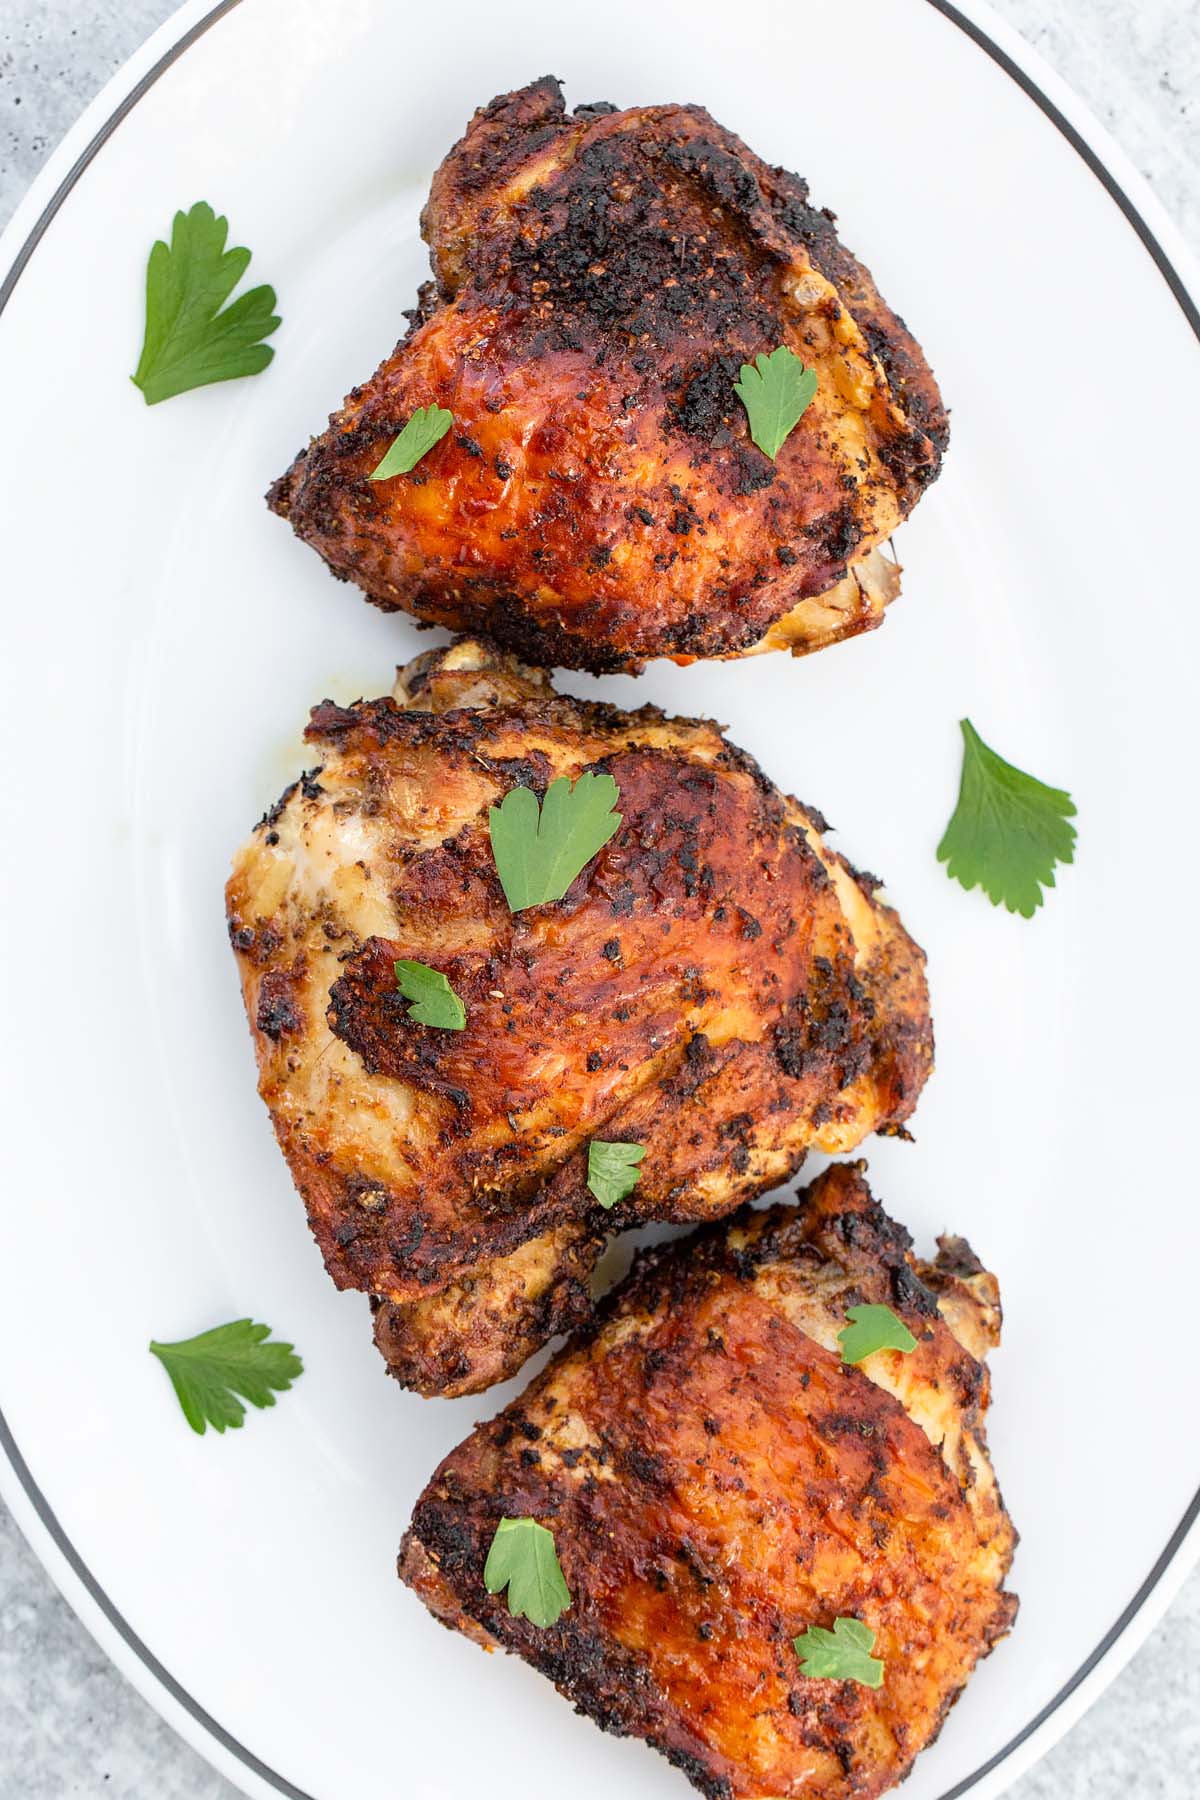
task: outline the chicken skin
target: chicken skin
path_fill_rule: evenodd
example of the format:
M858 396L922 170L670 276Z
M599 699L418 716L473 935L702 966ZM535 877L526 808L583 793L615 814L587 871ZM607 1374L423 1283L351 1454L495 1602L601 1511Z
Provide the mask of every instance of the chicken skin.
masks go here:
M379 605L458 629L485 631L530 662L603 671L638 668L647 657L720 658L777 648L808 652L877 625L898 587L897 569L880 548L937 474L948 435L946 412L919 346L795 175L767 165L698 106L582 107L568 114L558 82L547 77L482 107L436 173L422 223L434 271L399 345L274 486L268 500L341 576ZM740 366L786 345L817 375L817 393L773 460L753 442L736 384ZM371 480L385 452L415 410L435 405L453 412L453 428L407 473Z
M400 1554L400 1574L439 1619L480 1642L522 1655L604 1730L642 1738L679 1767L709 1800L873 1800L904 1777L983 1655L1011 1628L1018 1602L1003 1587L1016 1540L988 1458L983 1422L990 1392L984 1356L999 1341L999 1290L961 1240L944 1240L932 1265L913 1261L908 1235L872 1200L859 1166L834 1165L793 1205L749 1211L668 1247L644 1252L583 1337L563 1350L521 1396L446 1457L418 1503ZM533 1518L551 1531L571 1603L548 1627L515 1616L482 1577L500 1518ZM793 1639L841 1619L862 1621L884 1666L879 1687L804 1673ZM911 1353L879 1349L856 1367L843 1363L839 1338L848 1308L865 1303L890 1307L918 1341Z
M712 723L571 700L490 645L468 640L417 659L400 677L395 698L315 708L307 734L317 765L283 795L237 856L227 890L228 917L267 1106L332 1279L376 1297L379 1343L401 1379L425 1392L469 1392L512 1372L530 1351L587 1311L589 1275L609 1228L719 1216L792 1174L808 1150L849 1151L873 1131L896 1132L911 1113L933 1059L923 956L871 884L824 844L820 815L784 796ZM542 793L553 778L604 770L617 782L621 826L556 903L510 912L489 843L488 811L517 785ZM465 1006L464 1030L415 1023L397 986L396 961L418 961L444 975ZM591 1140L644 1145L636 1190L606 1213L587 1187Z

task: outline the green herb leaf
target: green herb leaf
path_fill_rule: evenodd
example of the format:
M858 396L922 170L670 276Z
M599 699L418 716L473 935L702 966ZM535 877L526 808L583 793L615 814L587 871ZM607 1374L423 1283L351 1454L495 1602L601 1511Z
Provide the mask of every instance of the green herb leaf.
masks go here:
M740 369L740 381L733 385L747 412L751 437L756 445L773 459L815 396L818 384L816 370L805 366L789 347L782 345L768 355L759 352L753 365L743 364Z
M1043 888L1054 886L1055 863L1072 863L1077 831L1066 821L1077 813L1069 792L1050 787L1013 766L983 742L968 719L959 721L965 745L958 802L937 850L938 859L947 864L947 874L968 890L980 884L993 903L1030 918L1043 901Z
M515 787L489 813L491 847L496 866L511 911L560 900L583 868L617 832L623 815L612 810L620 795L612 775L585 772L574 783L562 776L550 784L540 808L535 794L526 787Z
M793 1641L794 1648L801 1661L801 1673L811 1678L843 1680L851 1680L876 1690L882 1685L885 1663L871 1656L877 1635L855 1618L838 1617L832 1630L817 1626L810 1627Z
M203 1435L209 1423L219 1432L242 1426L246 1411L237 1394L259 1409L275 1405L273 1390L286 1391L303 1372L303 1364L288 1342L266 1342L272 1328L243 1318L175 1343L150 1342L149 1348L167 1370L184 1415L194 1431Z
M161 240L154 242L147 265L145 334L140 360L132 379L150 406L195 387L259 373L272 360L274 349L260 341L273 333L282 321L274 313L275 291L265 284L244 293L228 307L224 305L252 259L246 248L225 249L229 223L204 202L198 202L186 213L175 213L170 248Z
M394 964L398 988L404 998L415 1003L408 1008L408 1017L421 1024L447 1030L463 1030L466 1022L466 1012L463 1002L455 992L444 974L418 961L403 959Z
M434 404L428 407L416 409L392 443L379 463L369 476L372 481L382 481L411 471L430 449L443 438L453 425L453 413Z
M554 1537L549 1530L533 1519L503 1517L499 1523L485 1564L484 1581L488 1592L495 1595L507 1585L509 1613L515 1617L525 1616L534 1625L543 1628L553 1625L571 1605L571 1597L557 1555Z
M602 1206L608 1211L632 1192L639 1178L638 1167L647 1152L641 1144L594 1140L589 1144L587 1187Z
M850 1307L846 1316L852 1322L838 1334L844 1363L857 1364L877 1351L889 1348L907 1353L916 1349L917 1340L895 1313L888 1306L871 1304Z

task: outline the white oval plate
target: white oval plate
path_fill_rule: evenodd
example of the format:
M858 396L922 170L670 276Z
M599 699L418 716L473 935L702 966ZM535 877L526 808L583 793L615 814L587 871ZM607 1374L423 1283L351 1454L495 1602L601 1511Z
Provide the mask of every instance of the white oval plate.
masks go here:
M431 172L477 102L553 68L573 101L698 99L766 156L801 170L923 340L955 414L947 471L902 533L907 591L880 633L798 664L777 658L604 682L607 695L717 714L781 783L824 808L853 859L880 871L930 957L940 1064L915 1121L919 1142L870 1149L877 1191L926 1245L947 1224L967 1233L1004 1282L1007 1344L995 1364L994 1455L1023 1540L1013 1580L1024 1601L1016 1633L983 1668L905 1790L910 1800L995 1796L1070 1722L1150 1627L1197 1548L1193 1273L1200 1248L1187 1121L1194 1107L1195 673L1199 643L1191 548L1200 355L1177 242L1142 185L1057 81L981 6L962 16L939 0L565 5L559 0L398 8L384 0L246 0L209 11L197 0L137 56L62 147L12 226L0 343L5 579L6 1126L0 1307L1 1488L64 1593L143 1694L248 1795L507 1800L569 1788L576 1800L682 1796L682 1779L639 1745L601 1737L529 1670L439 1630L391 1573L411 1503L442 1453L499 1400L424 1403L384 1379L361 1296L338 1296L323 1274L260 1103L221 908L229 852L300 761L297 735L312 701L386 690L393 664L427 640L338 585L260 502L269 479L397 337L425 264L415 225ZM204 197L226 212L285 316L268 373L147 409L127 378L138 354L144 258L176 208ZM962 713L1007 755L1076 795L1080 854L1033 923L1011 918L948 882L933 853L954 798ZM299 1344L308 1372L276 1408L225 1439L191 1435L147 1346L249 1312Z

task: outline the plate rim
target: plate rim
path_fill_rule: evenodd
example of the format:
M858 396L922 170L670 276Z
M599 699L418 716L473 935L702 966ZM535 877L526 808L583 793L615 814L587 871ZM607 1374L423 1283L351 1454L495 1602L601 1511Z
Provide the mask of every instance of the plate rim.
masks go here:
M67 1535L19 1449L0 1405L0 1497L56 1587L118 1670L178 1735L252 1800L314 1800L227 1731L163 1665L120 1612ZM913 0L932 7L1011 78L1074 149L1129 224L1161 275L1200 345L1200 270L1174 221L1120 146L1064 80L985 0ZM88 167L139 101L188 49L245 0L185 0L100 90L36 176L0 238L0 317L46 231ZM1067 1733L1147 1638L1200 1558L1200 1487L1148 1574L1099 1643L1039 1712L986 1762L938 1798L942 1800L994 1800Z

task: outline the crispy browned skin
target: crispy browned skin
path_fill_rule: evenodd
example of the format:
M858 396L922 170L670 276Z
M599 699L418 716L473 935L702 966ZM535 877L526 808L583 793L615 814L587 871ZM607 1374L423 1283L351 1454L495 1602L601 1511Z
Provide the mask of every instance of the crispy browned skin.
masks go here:
M382 1316L389 1343L402 1323L426 1375L404 1377L427 1389L479 1387L575 1313L603 1231L655 1218L689 1220L722 1214L793 1173L808 1149L845 1150L909 1117L933 1059L923 958L890 908L822 841L820 816L785 797L710 723L576 702L488 646L468 641L420 659L401 679L402 699L316 708L308 733L318 767L284 795L236 857L226 902L267 1105L334 1281L424 1312ZM556 904L510 914L496 873L487 832L488 808L520 782L542 792L553 777L607 769L620 787L621 829ZM463 1032L415 1025L393 975L401 957L443 970L468 1010ZM635 1194L605 1215L586 1189L587 1144L595 1137L647 1146ZM493 1336L502 1317L512 1350L501 1357ZM497 1305L491 1273L509 1295Z
M1012 1626L1017 1600L1002 1590L1016 1540L988 1460L983 1421L990 1391L983 1357L999 1336L998 1287L958 1240L931 1267L912 1261L908 1237L873 1201L858 1168L837 1165L801 1195L802 1207L775 1206L642 1256L586 1337L560 1354L523 1395L446 1457L418 1504L400 1556L400 1574L444 1623L524 1656L603 1729L641 1737L672 1759L710 1800L872 1800L902 1778L940 1724L977 1660ZM504 1597L488 1595L481 1576L500 1517L534 1517L553 1531L572 1606L545 1630L510 1616ZM881 1688L803 1676L792 1638L844 1616L863 1619L886 1670ZM878 1352L856 1369L842 1365L837 1337L851 1304L887 1304L920 1340L914 1353Z
M428 1395L456 1396L482 1390L508 1378L544 1343L585 1323L593 1306L590 1278L606 1242L604 1231L585 1220L570 1220L465 1274L427 1299L404 1302L375 1298L375 1341L391 1372L402 1385Z
M270 502L342 577L357 583L374 602L460 629L484 630L532 662L604 670L636 666L647 656L722 657L776 646L808 651L876 625L896 588L894 569L877 551L937 474L948 425L935 382L918 345L795 176L767 165L697 106L586 107L568 115L557 81L547 77L483 107L437 172L422 223L435 270L405 338L271 491ZM741 364L786 343L818 374L818 393L774 462L753 444L734 385ZM454 428L410 473L374 484L367 478L414 409L436 403L454 412Z

